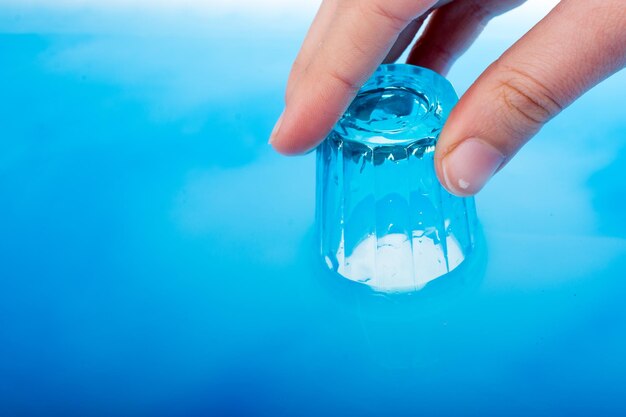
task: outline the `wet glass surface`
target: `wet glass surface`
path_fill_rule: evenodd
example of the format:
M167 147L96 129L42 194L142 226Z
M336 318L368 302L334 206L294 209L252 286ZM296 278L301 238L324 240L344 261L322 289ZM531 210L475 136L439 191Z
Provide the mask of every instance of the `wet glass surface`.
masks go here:
M623 300L626 289L626 127L623 108L624 72L610 78L554 119L476 199L485 249L475 264L403 303L364 294L331 280L317 261L314 235L315 155L288 159L274 154L266 142L273 123L280 112L286 75L311 15L291 19L166 12L145 13L114 9L105 13L88 8L44 9L15 5L0 7L0 310L0 407L5 415L287 415L348 413L364 415L467 414L547 411L578 414L626 411L623 395L626 378L626 308ZM532 25L525 12L494 23L448 76L460 92L522 32Z
M454 270L472 253L477 218L473 198L462 198L449 194L437 180L434 167L435 146L448 114L457 102L457 96L449 82L430 70L408 65L382 65L365 84L333 130L317 149L316 182L316 229L320 245L320 256L328 268L342 277L385 293L404 293L418 291L430 282Z

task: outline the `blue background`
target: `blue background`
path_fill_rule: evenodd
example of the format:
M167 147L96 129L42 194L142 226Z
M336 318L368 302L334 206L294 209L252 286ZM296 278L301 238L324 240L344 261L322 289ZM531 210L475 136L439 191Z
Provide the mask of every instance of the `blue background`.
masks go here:
M257 21L234 14L198 16L192 12L97 11L88 8L62 9L0 5L0 415L443 415L528 414L577 415L626 413L626 362L626 126L623 103L626 75L623 71L602 83L552 121L476 199L485 239L471 264L407 300L372 296L328 275L317 261L313 241L314 155L284 159L267 146L267 137L281 109L285 78L311 17L307 12L282 24L262 18ZM528 26L508 27L494 25L448 76L460 92Z

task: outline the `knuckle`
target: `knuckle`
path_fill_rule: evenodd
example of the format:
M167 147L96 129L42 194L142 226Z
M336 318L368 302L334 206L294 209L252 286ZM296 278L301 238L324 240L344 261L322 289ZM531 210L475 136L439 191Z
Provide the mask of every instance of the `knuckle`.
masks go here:
M451 51L448 46L441 43L442 42L434 41L429 44L428 46L433 54L441 60L446 62L450 62L454 59L454 55Z
M487 19L491 15L491 11L487 7L482 1L469 1L466 6L468 9L467 14L480 21Z
M347 31L346 38L351 46L353 51L354 51L362 56L366 56L370 53L369 52L362 44L352 31L348 32Z
M393 4L393 2L385 2L373 0L374 1L359 1L358 3L362 13L366 16L373 16L388 23L395 31L400 32L409 23L405 17L399 15L391 10L388 6L388 4Z
M555 98L555 94L542 82L535 76L528 72L515 68L505 68L501 73L497 88L500 101L504 104L505 120L509 122L509 127L514 130L536 130L561 111L564 106Z
M328 72L328 76L337 83L350 92L356 93L360 89L360 85L352 80L349 76L343 74L339 69L331 67Z

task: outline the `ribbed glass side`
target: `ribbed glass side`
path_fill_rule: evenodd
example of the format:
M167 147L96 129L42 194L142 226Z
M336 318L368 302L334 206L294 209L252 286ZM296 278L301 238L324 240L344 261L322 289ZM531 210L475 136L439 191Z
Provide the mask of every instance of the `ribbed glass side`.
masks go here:
M316 217L322 258L330 269L351 280L363 283L379 291L401 292L418 290L430 281L451 271L461 264L472 249L475 224L475 211L473 199L456 197L448 193L437 180L433 160L436 141L446 116L456 101L456 95L445 79L428 70L406 65L389 65L382 67L363 88L340 122L317 150L317 202Z

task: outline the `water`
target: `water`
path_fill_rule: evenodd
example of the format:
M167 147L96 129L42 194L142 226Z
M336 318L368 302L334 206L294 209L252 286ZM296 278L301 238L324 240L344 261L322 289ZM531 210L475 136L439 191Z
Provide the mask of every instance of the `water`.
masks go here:
M465 258L461 247L456 239L452 236L447 237L445 249L438 242L435 229L409 239L405 234L395 233L390 233L377 240L374 235L369 235L356 246L347 258L345 254L345 242L341 242L335 257L338 263L337 272L350 280L365 283L378 291L387 292L391 290L399 292L410 291L423 288L427 283L455 269ZM326 257L329 268L335 268L331 259ZM376 257L376 266L372 267L370 260Z
M626 289L626 181L626 128L623 109L624 72L610 78L556 118L476 197L477 211L484 229L484 253L463 262L448 279L431 281L422 291L401 298L371 293L363 287L329 274L318 258L314 236L315 155L292 159L275 156L266 141L281 107L286 75L310 16L272 21L260 12L248 19L232 15L213 19L198 13L97 10L38 9L17 3L16 8L0 5L0 92L0 407L2 415L167 415L171 416L242 415L620 415L625 413ZM459 93L522 32L533 24L525 12L495 20L449 76Z

